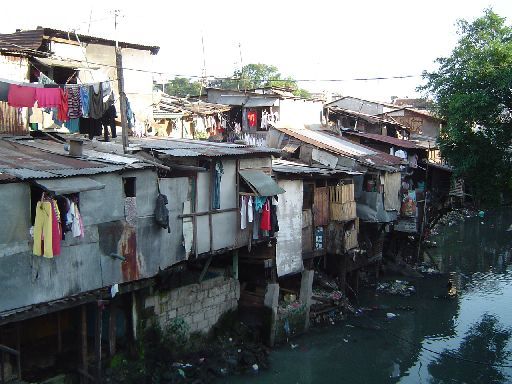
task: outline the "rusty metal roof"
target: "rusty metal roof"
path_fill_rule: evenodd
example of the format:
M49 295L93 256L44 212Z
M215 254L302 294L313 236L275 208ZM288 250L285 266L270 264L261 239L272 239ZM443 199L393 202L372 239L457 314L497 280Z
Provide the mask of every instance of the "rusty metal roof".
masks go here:
M315 131L304 128L276 127L275 129L308 144L335 154L353 159L367 166L374 167L384 167L383 170L396 171L388 168L397 166L402 164L403 160L397 157L353 142L349 140L324 131Z
M154 109L153 113L156 118L173 118L185 115L197 115L204 116L229 111L232 107L221 104L208 103L200 100L198 101L192 101L186 98L181 98L168 95L161 92L157 94L160 98Z
M160 154L176 157L197 157L201 156L206 157L231 156L250 156L267 154L267 155L280 153L280 151L273 148L252 146L220 142L214 142L198 140L180 139L139 139L137 143L143 150L152 150Z
M272 168L273 172L284 174L295 174L303 176L333 176L343 174L358 175L362 173L360 172L352 171L348 168L344 169L332 169L327 167L311 166L307 164L281 159L274 159L272 162Z
M370 140L384 143L403 148L412 149L424 149L413 142L408 140L399 139L394 137L362 132L351 131L347 131L342 133L345 136L355 136L363 138Z
M77 41L77 39L74 32L65 31L52 28L41 28L44 32L44 36L54 37L68 40ZM90 35L78 34L80 42L114 46L116 45L116 41L114 40L104 38ZM121 48L129 48L143 50L149 50L153 54L157 54L160 48L159 46L153 46L119 41L118 43Z
M42 29L36 29L38 30L21 31L9 34L0 34L0 50L5 51L17 52L34 51L39 49L42 43L44 32Z
M62 144L53 142L48 140L2 139L0 142L0 175L4 175L0 178L0 182L5 182L9 180L14 181L15 178L23 180L56 178L83 175L90 175L120 171L125 168L138 168L138 164L134 164L118 161L110 161L100 158L104 155L108 157L113 155L98 153L98 157L86 156L80 158L70 157L64 149ZM134 160L142 164L144 160ZM98 151L84 151L88 153ZM134 161L131 157L129 161Z

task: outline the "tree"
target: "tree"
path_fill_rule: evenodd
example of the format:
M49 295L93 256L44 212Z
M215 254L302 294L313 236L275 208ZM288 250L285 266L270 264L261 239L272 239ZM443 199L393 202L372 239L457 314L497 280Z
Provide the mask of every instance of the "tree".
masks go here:
M164 92L172 96L183 97L192 96L196 96L200 94L202 89L201 83L198 81L191 81L190 79L181 77L176 77L164 85Z
M458 21L459 41L449 57L439 58L435 61L440 65L437 71L423 73L427 83L419 89L433 96L435 111L448 120L438 139L442 155L454 166L456 174L464 177L472 187L472 191L478 201L485 204L492 204L498 202L500 193L512 191L512 28L506 25L506 20L489 9L483 15L472 22L462 20Z
M216 80L210 83L211 86L226 89L237 89L244 90L271 86L289 89L295 96L310 97L310 93L306 90L299 88L296 81L289 77L284 77L284 79L276 66L259 63L257 64L248 64L243 66L241 70L235 70L231 78Z

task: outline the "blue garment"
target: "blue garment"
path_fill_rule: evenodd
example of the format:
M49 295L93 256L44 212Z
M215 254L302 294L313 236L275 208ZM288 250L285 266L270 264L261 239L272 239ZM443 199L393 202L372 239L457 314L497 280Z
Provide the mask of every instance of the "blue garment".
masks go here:
M87 118L89 115L89 87L87 86L80 86L80 98L82 113L82 117Z
M133 128L133 127L135 124L135 116L131 108L130 102L129 101L127 97L126 100L126 112L128 128Z
M212 209L220 209L220 187L222 175L224 173L223 169L223 165L221 161L219 161L215 163L214 173L213 184Z
M256 212L262 212L263 206L265 203L267 199L267 197L263 196L256 196L255 199L255 204L254 208Z
M74 119L69 119L65 124L66 128L68 128L69 132L72 133L78 133L79 131L79 118L72 118Z

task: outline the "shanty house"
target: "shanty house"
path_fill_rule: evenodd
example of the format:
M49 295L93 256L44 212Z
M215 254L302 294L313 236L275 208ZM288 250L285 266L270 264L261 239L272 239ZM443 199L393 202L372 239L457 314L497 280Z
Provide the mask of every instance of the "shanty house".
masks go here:
M265 138L268 130L279 122L295 125L305 125L313 127L320 127L323 122L323 101L319 99L312 99L297 97L288 91L273 87L268 88L262 88L245 91L229 90L210 88L206 90L208 103L223 104L232 106L231 113L232 126L236 127L244 134L258 138Z
M400 208L399 192L400 188L400 167L403 163L403 159L352 142L330 132L315 131L303 128L279 126L271 130L267 141L269 146L281 149L291 159L298 159L310 165L321 164L332 169L343 170L348 174L355 172L349 183L340 183L336 189L328 191L331 213L327 236L328 242L327 253L342 255L348 252L342 241L336 242L343 239L347 229L359 234L357 243L364 250L364 254L352 251L355 256L350 258L342 257L348 261L340 275L345 276L345 272L355 271L370 262L379 261L382 256L382 249L384 238L384 232L397 218ZM357 217L359 222L349 229L345 223ZM336 220L337 215L341 215L341 219Z
M237 307L239 294L237 249L253 243L250 229L240 230L240 194L245 193L261 196L272 196L284 193L270 177L272 149L184 140L138 140L130 146L131 154L124 154L116 143L72 142L69 152L59 140L65 137L54 135L54 139L42 140L23 137L0 140L0 193L7 205L2 216L6 229L0 237L0 289L7 293L0 303L1 348L12 352L5 363L6 372L16 371L17 359L20 367L17 376L39 382L48 368L55 372L72 369L81 376L99 378L103 349L111 357L116 350L137 337L138 326L141 319L167 324L180 314L192 332L209 330L223 313ZM52 200L65 204L51 228L68 215L70 202L78 209L82 220L76 226L82 233L65 232L62 240L58 234L38 230L43 212L37 207L53 207ZM164 206L169 210L169 223L165 229L157 214ZM268 236L260 240L266 244ZM178 294L183 300L175 301Z
M13 33L0 35L0 78L11 81L36 83L41 73L57 84L80 83L89 83L110 81L114 94L119 95L116 56L116 40L78 34L74 32L39 27L34 30L17 31ZM143 124L152 121L152 104L153 78L150 70L153 58L159 51L159 47L125 42L118 42L121 52L124 82L124 90L136 119ZM51 115L43 114L42 110L28 111L26 107L21 114L4 102L0 102L0 133L27 132L29 122L38 124L44 128L52 127L53 121ZM121 110L117 99L117 111Z

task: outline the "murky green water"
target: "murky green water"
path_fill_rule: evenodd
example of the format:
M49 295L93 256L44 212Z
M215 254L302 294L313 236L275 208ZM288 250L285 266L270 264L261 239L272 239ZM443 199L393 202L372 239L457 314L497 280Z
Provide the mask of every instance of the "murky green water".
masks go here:
M512 232L505 231L512 223L512 210L488 213L484 219L470 218L463 224L445 228L444 232L436 237L438 248L431 250L432 255L439 260L442 270L452 274L416 280L417 293L410 297L375 295L375 291L365 291L359 299L360 306L368 309L360 316L352 318L344 323L321 329L313 329L309 334L293 340L294 348L290 344L272 351L270 369L252 376L231 377L225 382L234 383L481 383L512 383ZM459 294L454 298L446 298L448 276L455 281ZM399 316L388 320L386 313L392 313Z

